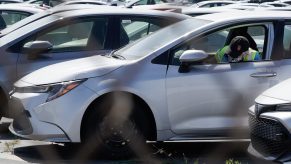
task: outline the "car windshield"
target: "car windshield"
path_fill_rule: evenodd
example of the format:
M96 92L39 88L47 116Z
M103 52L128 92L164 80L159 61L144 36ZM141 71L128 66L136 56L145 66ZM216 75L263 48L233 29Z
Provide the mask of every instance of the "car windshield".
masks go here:
M192 18L193 19L188 19L165 28L142 39L137 42L128 45L115 52L114 54L120 55L129 60L135 60L143 57L160 48L164 46L170 42L200 27L209 23L211 23L211 21Z

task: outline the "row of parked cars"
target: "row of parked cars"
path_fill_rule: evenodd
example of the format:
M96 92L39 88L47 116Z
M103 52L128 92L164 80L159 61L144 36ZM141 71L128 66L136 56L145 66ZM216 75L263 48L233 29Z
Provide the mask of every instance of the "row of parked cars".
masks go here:
M290 100L289 96L291 45L291 16L289 11L256 10L252 11L225 10L212 14L203 13L196 17L191 18L191 10L181 9L184 14L161 11L129 9L103 5L73 4L75 5L63 5L47 10L43 10L16 23L5 26L0 33L0 96L1 116L15 118L9 128L15 135L31 139L88 145L96 152L101 151L113 157L125 157L143 148L145 141L169 141L200 139L218 139L248 138L250 131L252 142L249 151L259 153L269 159L287 159L287 157L281 158L287 151L286 143L290 142L289 133L291 116L289 109ZM261 54L262 60L258 61L227 63L218 63L215 58L216 51L229 44L235 36L244 36L249 39L250 46ZM270 90L263 92L273 86Z

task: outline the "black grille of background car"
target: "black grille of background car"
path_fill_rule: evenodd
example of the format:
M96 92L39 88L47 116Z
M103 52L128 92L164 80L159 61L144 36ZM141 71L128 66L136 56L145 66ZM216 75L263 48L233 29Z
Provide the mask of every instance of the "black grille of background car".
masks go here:
M31 124L28 117L30 115L28 111L25 110L22 104L18 99L12 98L9 102L9 108L13 114L10 115L12 115L14 119L12 125L14 130L18 133L23 135L27 135L32 133L33 131Z
M264 118L257 118L253 115L249 113L249 123L251 135L251 139L252 145L256 150L265 156L271 156L277 158L286 151L289 145L287 129L285 129L281 123L275 120Z

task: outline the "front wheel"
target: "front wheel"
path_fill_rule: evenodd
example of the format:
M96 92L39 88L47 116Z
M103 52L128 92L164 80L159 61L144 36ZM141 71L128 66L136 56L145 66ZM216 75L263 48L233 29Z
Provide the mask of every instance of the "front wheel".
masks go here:
M148 152L148 149L145 143L147 134L146 130L150 127L147 127L145 116L143 110L138 108L138 104L134 102L134 100L130 94L120 93L116 93L108 95L92 107L88 116L85 121L85 127L83 135L83 139L85 143L85 145L93 147L93 152L103 156L105 155L111 158L127 158L134 154L138 156L142 156Z

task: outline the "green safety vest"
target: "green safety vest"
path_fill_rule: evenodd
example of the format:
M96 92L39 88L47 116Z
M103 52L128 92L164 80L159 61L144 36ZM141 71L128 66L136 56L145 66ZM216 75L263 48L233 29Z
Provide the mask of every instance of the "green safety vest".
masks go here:
M258 53L258 52L250 48L249 47L249 51L245 52L249 54L244 55L243 60L244 61L255 61L256 56L261 54ZM224 48L218 50L215 56L218 63L220 63L222 61L226 51L229 47L230 46L227 46L223 47Z

